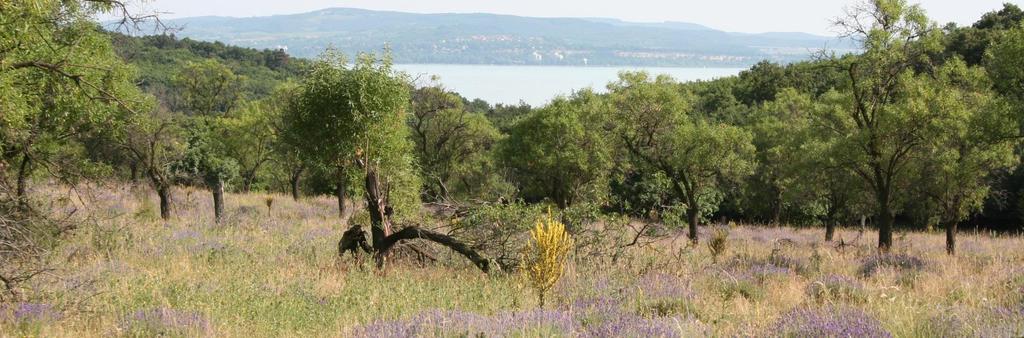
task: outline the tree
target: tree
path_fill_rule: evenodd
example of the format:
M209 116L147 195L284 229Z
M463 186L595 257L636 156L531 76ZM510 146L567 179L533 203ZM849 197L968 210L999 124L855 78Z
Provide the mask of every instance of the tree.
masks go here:
M563 209L582 199L599 199L606 195L608 172L611 165L610 146L606 140L603 122L604 101L591 91L581 91L568 98L557 98L545 107L535 110L514 125L508 137L501 143L499 152L503 166L509 169L512 179L519 187L521 195L529 201L548 199Z
M412 107L409 123L412 139L415 144L416 156L424 183L425 193L428 199L437 200L477 196L492 192L494 177L492 159L492 149L500 135L483 114L466 111L462 98L438 86L430 86L412 90Z
M955 55L962 57L969 66L981 65L984 61L988 49L999 40L1004 31L1019 26L1024 19L1024 13L1019 6L1009 3L1005 3L1002 9L984 14L981 19L969 27L947 27L946 42L946 57L951 58Z
M181 161L175 165L176 169L186 177L194 178L210 189L213 197L214 221L220 223L223 217L224 207L224 192L226 183L238 174L238 163L228 154L238 150L227 148L227 144L223 141L226 137L225 118L199 116L188 119L185 124L185 136L187 147Z
M271 97L264 101L250 102L244 102L239 110L220 121L224 129L224 134L221 140L228 156L238 165L239 175L242 180L241 191L247 193L251 191L253 184L257 181L260 171L273 157L274 145L277 141L273 123L275 116L273 110L278 108L272 100L277 98Z
M863 179L874 195L876 220L879 230L878 245L880 250L887 251L891 248L894 217L902 186L906 183L908 166L914 160L912 153L920 148L931 136L929 127L943 117L943 112L908 108L906 83L914 79L916 67L928 64L928 56L940 48L940 32L927 18L920 6L907 6L904 0L876 0L851 9L846 17L837 20L836 24L846 35L860 42L864 51L862 55L836 60L836 64L847 72L847 82L843 88L845 109L821 118L822 131L842 140L837 146L841 147L840 156L844 157L840 162Z
M991 175L996 171L1009 169L1019 161L1014 152L1019 130L1015 122L1016 115L1007 107L1004 101L997 100L989 90L990 85L982 69L968 68L959 58L945 64L935 78L926 78L915 81L911 97L920 104L914 105L923 109L947 111L950 115L941 126L941 132L935 134L921 154L921 160L914 169L914 176L921 181L913 186L938 209L933 213L946 231L947 254L955 255L957 225L973 213L980 210L989 193Z
M109 138L121 148L133 162L138 164L140 168L149 179L151 185L158 194L161 219L168 220L172 217L173 208L172 193L173 185L177 177L173 167L182 161L186 148L186 143L182 136L181 121L186 117L158 108L153 104L150 108L127 112L117 119L117 125L109 131Z
M1024 107L1024 23L1006 32L987 53L985 67L996 91Z
M244 78L236 75L226 66L214 59L206 59L200 62L190 62L175 75L172 80L180 97L179 108L193 115L203 115L210 116L216 114L228 114L235 106L237 101L240 97L240 88Z
M125 99L137 91L132 82L134 73L113 51L109 39L91 19L93 15L111 10L120 3L107 1L6 1L0 7L0 63L0 112L0 167L15 169L14 196L19 199L26 198L30 175L38 169L56 179L69 183L84 174L79 169L91 166L78 148L68 146L72 140L84 138L97 132L116 112L130 105Z
M777 93L784 88L789 87L786 76L786 69L778 64L768 61L761 61L753 66L748 70L740 72L737 86L733 89L734 95L740 101L749 106L753 106L768 101L774 101Z
M372 54L361 54L354 65L348 65L344 58L329 50L322 56L299 86L284 117L287 128L286 137L293 140L301 138L307 140L299 153L326 167L341 168L351 165L359 167L358 175L363 181L363 192L370 217L370 248L376 256L379 267L384 267L389 250L402 240L425 239L446 246L462 254L484 271L490 271L490 261L482 257L471 247L447 235L413 226L408 226L398 231L392 229L393 219L419 208L419 193L420 183L413 168L413 147L406 124L408 120L409 86L405 75L392 70L389 56L379 60ZM366 238L359 225L353 225L339 243L339 251L356 250L366 241L352 238Z
M796 207L811 213L808 207L817 202L818 196L814 192L816 187L807 184L808 177L805 164L809 157L805 146L809 140L810 115L816 107L810 96L798 93L795 89L786 88L773 95L774 99L765 103L755 114L753 124L750 128L754 136L753 143L756 149L757 167L747 186L751 200L750 208L768 207L768 220L774 224L780 224L786 207Z
M689 230L689 237L692 241L697 242L697 228L701 219L715 210L721 199L723 184L736 181L750 175L753 169L754 150L751 134L737 127L707 121L704 117L688 115L688 103L672 79L662 75L652 81L646 73L621 73L619 81L610 84L616 138L638 166L653 171L661 172L671 183L672 190L685 205Z

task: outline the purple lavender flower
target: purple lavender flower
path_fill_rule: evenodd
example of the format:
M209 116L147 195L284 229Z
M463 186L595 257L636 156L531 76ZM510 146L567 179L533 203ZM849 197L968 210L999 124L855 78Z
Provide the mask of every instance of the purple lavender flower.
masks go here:
M137 334L168 336L181 335L187 336L202 335L211 333L211 325L201 314L194 312L190 312L167 308L158 308L147 310L139 310L123 318L119 326L121 330Z
M921 271L928 267L928 263L917 257L904 254L881 254L868 257L863 262L858 274L865 276L872 276L879 270L884 267L888 267L903 271Z
M682 332L678 329L680 319L674 318L654 318L654 319L625 315L588 327L581 335L583 337L682 337ZM687 319L683 321L690 322Z
M695 297L689 286L688 282L678 277L672 275L661 273L650 273L643 276L638 280L634 289L638 294L649 300L670 300L683 299L690 300Z
M198 232L191 229L181 229L183 230L178 230L172 233L171 240L175 241L192 240L198 240L203 236Z
M854 308L829 306L822 308L801 308L793 310L785 314L772 325L770 331L765 335L775 337L892 337L891 333L885 330L879 321L860 310Z
M545 329L560 333L572 333L575 329L575 320L566 312L562 311L538 309L520 312L508 312L489 317L467 312L435 310L424 312L405 320L382 320L356 328L352 334L356 337L401 337L424 336L503 336L515 333L521 334L534 332Z
M15 303L13 304L0 304L0 323L8 322L9 323L27 323L46 322L61 319L63 315L51 305L43 303Z

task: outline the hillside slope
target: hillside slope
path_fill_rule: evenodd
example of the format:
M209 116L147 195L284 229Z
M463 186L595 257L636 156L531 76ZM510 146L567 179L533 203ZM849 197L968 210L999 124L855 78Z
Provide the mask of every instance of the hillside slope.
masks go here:
M800 33L739 34L720 31L694 24L676 22L654 23L633 23L612 19L590 18L540 18L487 14L422 14L342 8L332 8L308 13L249 18L201 17L168 20L169 25L181 28L178 35L206 41L222 41L229 44L257 48L286 48L293 56L313 57L330 45L350 54L362 51L379 51L388 45L398 63L524 64L555 65L653 65L676 66L745 66L766 58L782 62L805 59L814 51L824 48L849 50L849 43L833 38Z

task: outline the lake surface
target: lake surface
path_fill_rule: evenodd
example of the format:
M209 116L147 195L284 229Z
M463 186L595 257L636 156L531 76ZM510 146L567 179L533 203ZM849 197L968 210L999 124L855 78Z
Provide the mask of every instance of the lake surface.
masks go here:
M479 98L493 104L497 103L514 104L522 101L534 106L543 105L558 95L566 95L583 88L591 88L604 93L606 84L617 79L618 72L626 70L645 70L652 74L667 74L679 81L709 80L738 74L743 68L681 68L659 67L604 67L469 65L415 64L401 64L394 67L418 79L418 84L428 84L432 75L440 76L440 83L449 89L457 92L470 99Z

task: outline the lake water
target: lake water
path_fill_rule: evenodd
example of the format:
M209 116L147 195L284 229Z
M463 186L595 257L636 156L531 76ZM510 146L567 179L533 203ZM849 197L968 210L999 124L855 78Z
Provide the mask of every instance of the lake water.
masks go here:
M522 101L534 106L541 106L557 95L569 94L575 90L590 88L604 93L606 84L617 79L618 72L626 70L645 70L652 74L667 74L680 81L708 80L737 74L744 69L738 68L680 68L658 67L603 67L471 65L401 64L394 67L418 79L418 84L427 84L432 75L437 75L444 86L470 99L479 98L493 104L497 103L514 104Z

